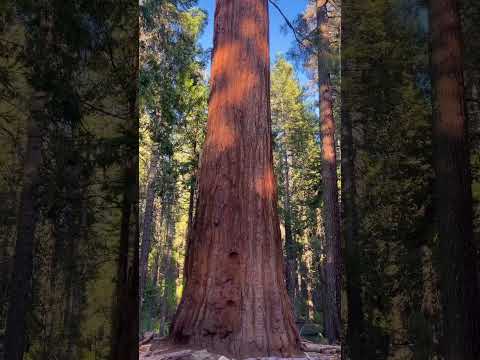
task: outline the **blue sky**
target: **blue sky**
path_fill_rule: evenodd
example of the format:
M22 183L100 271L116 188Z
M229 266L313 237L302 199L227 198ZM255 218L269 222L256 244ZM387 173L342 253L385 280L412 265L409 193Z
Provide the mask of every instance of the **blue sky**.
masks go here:
M281 28L284 24L284 20L278 11L270 3L270 44L271 56L272 62L277 53L286 53L290 48L294 40L294 36L290 30L286 33L282 32ZM215 0L199 0L198 6L208 12L208 24L200 40L203 48L206 49L213 47L213 28L214 18ZM283 12L291 21L294 20L299 13L303 12L309 0L276 0L276 2L282 10ZM303 82L306 80L303 74L298 74L301 81Z

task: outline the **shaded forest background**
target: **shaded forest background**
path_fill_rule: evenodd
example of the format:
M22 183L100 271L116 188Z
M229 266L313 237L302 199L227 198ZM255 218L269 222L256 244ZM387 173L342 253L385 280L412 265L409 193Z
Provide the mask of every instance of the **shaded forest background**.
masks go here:
M436 222L433 158L432 99L428 3L410 0L347 1L326 1L324 25L317 23L319 2L312 2L302 14L285 26L285 31L294 31L297 41L288 54L276 57L272 65L271 86L272 130L274 137L274 162L279 192L278 206L280 213L287 285L302 336L318 341L325 341L325 316L330 300L326 297L325 220L323 193L321 135L318 107L319 73L327 72L331 81L334 110L339 200L342 210L343 289L342 294L343 339L348 356L353 359L439 359L450 344L442 329L443 316L440 301L438 232ZM187 237L195 212L197 171L205 129L208 97L207 52L197 44L206 16L193 2L166 1L160 6L154 2L144 2L141 15L141 135L140 208L142 228L141 268L144 284L142 293L141 332L153 330L167 336L182 290L182 276ZM475 242L478 248L480 185L478 123L478 27L479 5L474 1L461 1L462 29L465 41L465 87L471 158ZM302 88L295 73L301 70L308 74L311 82ZM354 211L347 205L354 203Z
M138 253L138 127L137 104L138 34L138 4L127 1L3 1L0 7L0 253L0 358L12 360L29 359L136 359L138 355L138 300L137 295Z

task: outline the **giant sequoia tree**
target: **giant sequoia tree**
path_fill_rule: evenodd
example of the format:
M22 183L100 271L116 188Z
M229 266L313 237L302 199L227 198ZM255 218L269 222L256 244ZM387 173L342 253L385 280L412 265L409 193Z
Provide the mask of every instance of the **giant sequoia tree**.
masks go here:
M190 237L185 266L185 290L171 330L174 342L203 346L216 351L240 357L279 354L285 356L295 354L299 347L299 338L285 284L279 222L277 211L277 189L273 172L269 96L268 0L218 0L216 6L214 48L212 67L212 86L209 106L208 129L199 171L198 205Z

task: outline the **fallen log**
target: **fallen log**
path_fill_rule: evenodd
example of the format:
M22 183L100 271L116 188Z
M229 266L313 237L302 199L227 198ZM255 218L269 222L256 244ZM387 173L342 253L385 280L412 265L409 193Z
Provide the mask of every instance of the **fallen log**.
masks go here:
M333 345L329 345L317 344L310 342L302 341L301 345L303 351L308 352L328 354L334 354L341 353L341 347L339 346Z

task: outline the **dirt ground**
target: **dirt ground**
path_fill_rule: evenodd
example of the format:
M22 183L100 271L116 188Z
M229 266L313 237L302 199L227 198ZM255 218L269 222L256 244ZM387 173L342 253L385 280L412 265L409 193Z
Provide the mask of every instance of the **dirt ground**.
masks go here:
M194 349L173 345L165 338L155 338L152 334L140 343L139 352L139 360L234 360L222 355L210 353L205 349ZM302 345L305 357L287 358L276 357L254 358L258 360L282 360L286 359L293 360L341 360L341 350L340 346L326 345L317 344L307 341L303 341Z

